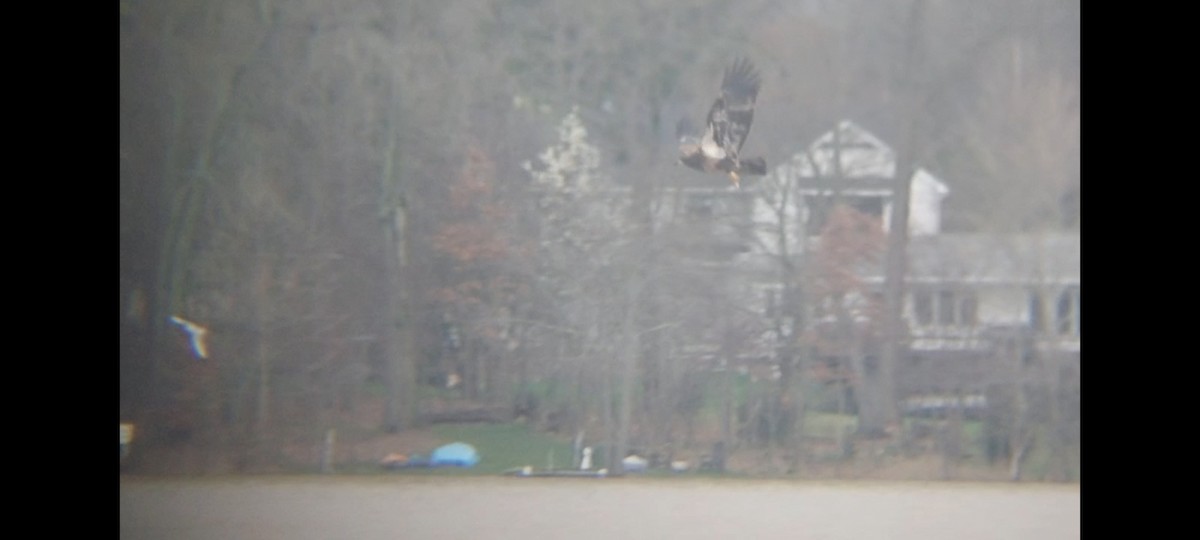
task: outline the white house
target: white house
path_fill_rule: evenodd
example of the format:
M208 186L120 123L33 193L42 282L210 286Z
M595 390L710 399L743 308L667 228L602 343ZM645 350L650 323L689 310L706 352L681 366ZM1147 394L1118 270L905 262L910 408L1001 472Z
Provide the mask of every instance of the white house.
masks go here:
M808 239L817 235L825 223L826 213L835 199L881 219L885 229L889 227L896 170L895 152L887 144L852 121L844 120L834 129L828 132L778 166L754 188L760 193L753 210L760 245L769 246L768 255L779 255L778 227L787 226L788 252L794 254L802 253ZM941 202L949 193L949 188L928 170L917 168L910 181L909 236L938 235L941 225Z
M924 386L980 389L1000 376L994 366L998 337L1016 332L1031 336L1030 346L1042 353L1064 354L1079 362L1080 237L1077 233L1007 236L942 232L941 209L950 189L932 173L919 167L910 180L909 244L903 315L908 334L905 356L897 371L902 393L928 392ZM771 174L739 191L709 188L681 189L669 211L684 212L710 224L713 241L721 246L709 262L730 267L729 286L739 290L750 308L768 318L778 314L784 289L778 269L783 259L801 260L820 240L819 234L832 202L842 202L881 219L885 229L891 212L896 160L892 148L858 124L846 120L776 167ZM795 339L773 330L764 335L750 355L769 354L782 339ZM877 292L882 288L882 266L863 270L863 281Z

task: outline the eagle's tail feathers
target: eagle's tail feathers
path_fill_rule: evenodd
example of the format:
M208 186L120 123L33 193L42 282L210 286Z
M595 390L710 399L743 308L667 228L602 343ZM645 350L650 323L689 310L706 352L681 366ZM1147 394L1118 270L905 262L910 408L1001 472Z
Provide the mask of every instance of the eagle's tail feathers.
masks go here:
M767 169L764 157L754 157L756 158L740 159L741 173L747 175L753 175L762 176L767 174Z

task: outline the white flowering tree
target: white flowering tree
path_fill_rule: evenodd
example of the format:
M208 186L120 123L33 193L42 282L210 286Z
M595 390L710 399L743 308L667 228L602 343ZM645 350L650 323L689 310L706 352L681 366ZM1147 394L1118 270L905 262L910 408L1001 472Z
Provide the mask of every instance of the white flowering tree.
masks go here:
M540 248L553 259L558 255L569 257L567 262L587 258L593 266L610 262L611 248L620 234L619 226L625 197L614 190L610 181L600 170L600 150L588 140L588 135L576 107L563 118L558 128L558 141L539 154L537 166L527 161L523 165L532 177L541 219Z
M559 381L572 388L570 399L555 405L567 409L571 427L581 427L583 417L600 418L607 438L626 430L628 423L617 420L616 380L620 377L612 359L628 357L628 340L620 337L629 333L630 295L612 294L627 288L631 267L628 248L631 238L627 216L629 192L616 187L602 171L599 149L591 143L577 110L571 110L558 126L558 140L538 155L538 164L524 163L532 179L539 213L538 280L541 298L550 300L544 312L547 327L553 326L560 350L549 367Z
M546 191L547 196L569 196L588 193L600 178L600 150L587 140L587 131L580 119L577 106L564 117L557 130L559 138L558 142L547 147L538 157L541 166L536 167L528 161L522 165L529 173L537 186Z
M579 296L592 285L587 281L599 278L597 274L611 266L622 239L622 213L626 204L626 194L616 190L600 168L600 150L588 140L588 135L576 108L565 116L558 127L558 141L539 154L537 166L527 161L523 165L532 178L540 219L539 250L541 275L550 281L551 292L555 297Z

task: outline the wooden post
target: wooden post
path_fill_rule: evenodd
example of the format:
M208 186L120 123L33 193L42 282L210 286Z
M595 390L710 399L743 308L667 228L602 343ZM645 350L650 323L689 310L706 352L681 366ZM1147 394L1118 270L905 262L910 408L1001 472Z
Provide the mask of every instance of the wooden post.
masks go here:
M333 462L335 449L336 433L335 429L331 428L326 431L322 447L320 468L322 473L329 474L334 472L333 467Z

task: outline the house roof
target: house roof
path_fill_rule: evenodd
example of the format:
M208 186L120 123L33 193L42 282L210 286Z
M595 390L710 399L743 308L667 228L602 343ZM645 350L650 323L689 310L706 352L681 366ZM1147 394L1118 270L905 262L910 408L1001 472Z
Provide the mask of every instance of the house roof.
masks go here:
M1076 233L1048 233L1019 235L947 234L911 238L908 247L909 270L908 283L1033 284L1050 285L1078 285L1080 281L1080 236Z
M828 177L857 178L892 178L895 174L895 155L891 147L870 132L849 120L843 120L833 129L820 136L804 150L795 154L786 166L791 166L799 177L823 176Z
M877 136L850 120L842 120L837 126L815 139L807 148L796 153L787 161L776 167L776 173L782 177L794 176L801 183L801 192L849 191L875 195L890 195L893 189L892 180L896 173L896 156L892 148ZM912 177L913 185L945 197L948 192L947 186L931 173L919 167ZM829 183L836 178L836 185Z

